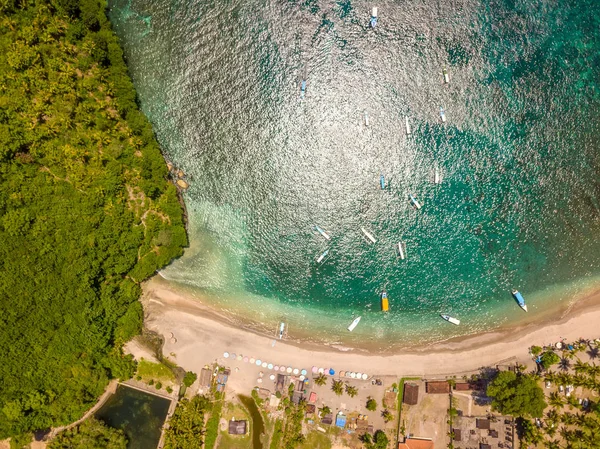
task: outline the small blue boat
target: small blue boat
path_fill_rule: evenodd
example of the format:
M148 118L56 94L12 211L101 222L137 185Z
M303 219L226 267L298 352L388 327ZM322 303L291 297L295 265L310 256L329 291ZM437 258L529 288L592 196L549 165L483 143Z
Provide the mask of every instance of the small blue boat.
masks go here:
M523 297L520 292L516 290L512 290L512 294L515 299L520 307L525 311L527 312L528 310L527 305L526 305Z
M301 84L301 88L300 97L303 98L304 98L306 90L306 84L307 84L306 80L302 80Z
M378 10L377 12L377 7L373 7L372 12L372 14L370 20L370 26L373 28L375 28L377 24L377 16Z
M382 190L384 190L386 185L385 182L385 178L383 174L381 174L380 177L380 185Z
M440 109L440 117L442 122L446 122L446 118L444 109L441 106Z

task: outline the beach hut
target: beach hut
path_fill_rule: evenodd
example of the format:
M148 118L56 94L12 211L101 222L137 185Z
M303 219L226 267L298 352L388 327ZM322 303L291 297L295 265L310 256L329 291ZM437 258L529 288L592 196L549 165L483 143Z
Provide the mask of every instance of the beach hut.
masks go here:
M229 434L234 435L244 435L246 434L247 426L247 421L245 420L235 421L237 420L232 420L230 421L229 422Z
M419 386L415 384L409 383L404 383L404 391L403 395L402 402L409 405L416 405L418 401L418 396Z

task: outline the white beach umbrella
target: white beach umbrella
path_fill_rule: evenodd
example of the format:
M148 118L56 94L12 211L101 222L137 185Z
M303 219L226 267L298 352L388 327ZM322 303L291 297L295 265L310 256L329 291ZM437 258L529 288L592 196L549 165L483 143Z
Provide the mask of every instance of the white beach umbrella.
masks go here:
M362 373L356 373L356 377L357 379L361 379L362 377Z
M293 370L292 367L288 367L286 371L288 372L286 373L292 373Z
M254 357L252 357L249 359L249 363L254 364L256 360Z
M318 373L321 374L325 373L324 372L324 367L323 369L322 367L318 369Z
M365 380L369 379L368 378L368 375L365 373L362 374L362 379Z
M228 358L229 357L229 353L228 352L224 352L223 356L224 358Z
M257 366L261 366L262 365L262 361L259 359L260 360L256 360L256 362L255 362Z
M305 380L305 376L304 375L300 375L299 379L300 381L304 381Z
M258 383L262 383L262 379L260 378L258 378L257 381Z
M356 374L355 372L351 372L350 375L351 378L356 378Z
M296 375L298 375L300 371L298 370L300 369L294 368L293 370L293 374Z
M268 366L267 362L263 362L261 366L264 368L266 368Z
M267 365L268 369L272 370L274 368L273 364L270 363Z
M273 381L275 380L275 375L273 374L272 373L269 377L270 380Z

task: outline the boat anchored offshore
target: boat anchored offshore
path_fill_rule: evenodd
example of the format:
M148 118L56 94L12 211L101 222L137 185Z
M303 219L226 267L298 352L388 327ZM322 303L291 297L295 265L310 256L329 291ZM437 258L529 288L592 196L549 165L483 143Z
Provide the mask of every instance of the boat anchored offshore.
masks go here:
M315 225L315 229L327 240L330 240L331 238L324 230L317 225Z
M383 312L387 312L389 309L389 303L386 290L381 293L381 309Z
M283 322L280 323L279 332L279 339L282 339L284 335L285 327L285 323Z
M367 231L364 227L361 227L361 230L366 237L373 243L376 243L376 240L372 234Z
M526 312L528 311L528 309L527 305L526 305L523 297L519 291L513 289L512 292L512 294L515 299L520 307Z
M441 177L439 169L436 166L434 173L434 184L440 184L441 182Z
M306 90L307 81L306 80L302 80L301 85L300 98L304 98Z
M364 118L365 126L369 127L369 116L367 112L365 110L364 114Z
M325 258L328 254L329 253L329 249L327 249L316 259L317 263L321 263Z
M397 243L396 247L398 254L399 258L403 260L406 258L406 246L404 242L400 242L398 243Z
M409 194L409 197L411 202L418 211L421 207L421 206L417 199L411 194Z
M385 178L383 174L381 174L380 177L380 185L382 190L384 190L386 186L385 182Z
M410 135L411 133L411 129L408 117L405 117L405 123L406 135Z
M449 82L449 75L446 68L444 66L443 71L444 83L448 84Z
M460 324L460 320L457 319L445 314L441 314L440 316L445 320L455 325L459 325Z
M375 28L377 24L377 18L378 12L377 7L373 7L372 12L372 14L370 20L370 26L373 28Z
M446 122L446 118L444 109L441 106L440 109L440 117L442 122Z
M352 332L356 327L360 321L361 320L361 316L355 318L352 323L347 327L348 331Z

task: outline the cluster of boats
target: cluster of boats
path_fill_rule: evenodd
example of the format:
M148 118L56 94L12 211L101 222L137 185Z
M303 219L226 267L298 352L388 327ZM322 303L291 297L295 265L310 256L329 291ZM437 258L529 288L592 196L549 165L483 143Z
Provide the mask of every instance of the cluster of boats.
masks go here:
M403 261L406 257L406 243L400 240L395 246L398 257ZM523 297L520 292L516 290L512 290L512 296L526 313L528 309ZM381 302L381 310L385 312L389 311L389 298L385 290L380 294ZM373 7L369 23L371 28L376 28L378 21L378 7ZM361 231L370 243L375 244L377 240L374 235L362 226ZM422 206L416 197L411 193L407 196L410 202L416 210L420 210ZM447 314L440 314L441 318L452 324L456 325L460 325L460 320ZM316 261L319 265L325 261L329 253L329 249L327 249L316 258ZM435 184L440 184L442 180L440 170L436 167L434 173L433 180ZM331 240L331 236L316 224L315 229L324 238L328 241ZM358 315L348 327L348 331L353 331L359 323L362 317ZM306 93L307 82L304 78L301 83L300 92L300 97L303 99ZM407 137L412 132L408 116L405 116L405 130ZM442 72L444 83L449 84L450 78L447 69L444 67ZM439 113L440 119L442 123L446 123L446 116L444 108L440 106ZM383 191L387 186L385 176L383 172L380 176L380 186ZM365 126L369 127L369 115L365 110L364 115ZM280 339L283 333L281 329Z
M521 293L516 290L512 290L512 295L517 302L520 307L526 312L528 311L527 306ZM381 310L385 312L389 311L389 301L386 290L381 293ZM450 323L456 325L460 325L460 320L447 314L440 314L440 317ZM362 319L362 316L357 316L347 328L350 332L354 330Z

